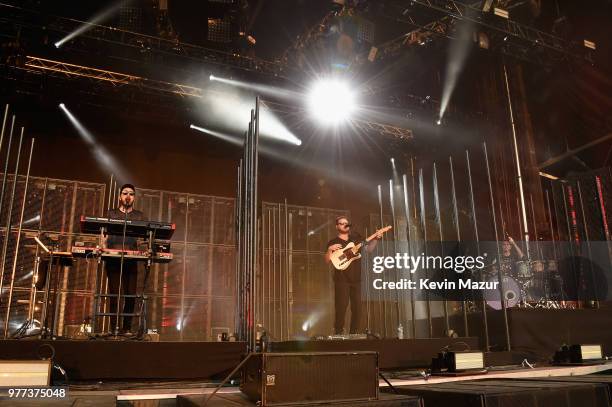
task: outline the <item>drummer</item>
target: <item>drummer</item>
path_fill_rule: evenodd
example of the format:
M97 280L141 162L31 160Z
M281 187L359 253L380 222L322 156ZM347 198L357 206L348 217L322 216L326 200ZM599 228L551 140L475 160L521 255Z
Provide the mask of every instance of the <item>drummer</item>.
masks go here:
M507 234L507 240L503 241L502 245L501 262L502 274L506 276L510 276L516 279L517 275L516 264L524 258L524 254L520 248L511 236Z

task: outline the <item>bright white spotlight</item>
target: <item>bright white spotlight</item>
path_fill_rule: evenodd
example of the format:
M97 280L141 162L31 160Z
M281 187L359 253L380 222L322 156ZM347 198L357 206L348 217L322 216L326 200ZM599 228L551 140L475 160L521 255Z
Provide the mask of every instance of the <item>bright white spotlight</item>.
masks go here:
M315 84L309 95L308 102L309 108L315 118L324 124L329 125L338 124L349 119L355 107L355 97L348 84L337 80L323 80Z
M226 134L209 129L191 124L190 127L192 129L203 133L208 134L230 143L236 145L242 145L244 140L238 137Z
M209 77L210 82L211 81L213 81L217 78L215 76L211 74Z
M442 121L441 123L441 119L438 119L436 122L437 125L441 125Z
M81 35L94 28L98 24L111 17L125 2L121 0L115 3L108 8L100 12L91 18L88 22L84 22L75 30L65 36L54 44L55 48L60 48L63 44Z
M65 109L65 107L64 103L60 103L59 106L60 108Z

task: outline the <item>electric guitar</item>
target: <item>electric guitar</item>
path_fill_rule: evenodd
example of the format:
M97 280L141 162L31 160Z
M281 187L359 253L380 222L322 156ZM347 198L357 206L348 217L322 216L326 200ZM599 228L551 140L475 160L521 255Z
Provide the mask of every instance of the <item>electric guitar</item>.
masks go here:
M344 270L348 268L353 261L361 258L360 250L364 242L360 242L356 246L354 242L350 242L344 247L333 252L330 256L330 260L335 269L340 270ZM387 226L380 229L366 239L364 243L368 243L378 235L386 232L393 228L391 226Z

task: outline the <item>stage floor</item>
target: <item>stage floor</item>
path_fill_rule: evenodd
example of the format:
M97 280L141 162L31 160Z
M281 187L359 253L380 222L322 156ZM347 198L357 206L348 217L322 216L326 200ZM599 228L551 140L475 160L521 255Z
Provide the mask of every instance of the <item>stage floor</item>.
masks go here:
M222 377L240 363L242 355L247 352L246 343L242 342L157 342L90 340L43 340L23 339L0 341L0 359L38 359L42 356L49 355L52 349L55 356L54 360L67 371L70 380L167 380L213 379ZM271 351L277 352L316 351L375 351L379 353L379 368L384 369L419 367L429 366L432 358L443 348L448 347L459 350L480 348L477 338L435 338L429 339L336 340L275 342L271 344Z
M584 377L584 382L599 382L595 376L585 376L612 370L612 362L600 365L569 367L539 366L534 368L517 368L501 371L492 371L486 374L457 377L416 377L408 379L389 379L390 384L397 389L403 389L408 386L418 388L427 386L431 389L444 388L453 383L467 383L476 382L480 384L487 382L491 385L496 382L501 387L513 386L515 381L523 380L550 381L558 382L575 381L576 377ZM194 389L129 389L119 390L117 397L118 405L127 406L137 401L139 406L149 406L142 403L157 401L161 404L150 404L162 406L201 406L209 394L213 391L213 387ZM256 404L248 401L241 393L238 387L223 387L208 406L226 406L230 405L243 406L255 406ZM412 405L410 404L393 404L393 400L383 394L392 392L387 383L381 379L379 383L383 399L377 404L362 404L376 406ZM355 402L348 404L338 403L333 405L345 406L349 405L356 406ZM612 376L608 375L610 388L612 389ZM419 374L415 370L413 374ZM212 386L209 382L206 386Z

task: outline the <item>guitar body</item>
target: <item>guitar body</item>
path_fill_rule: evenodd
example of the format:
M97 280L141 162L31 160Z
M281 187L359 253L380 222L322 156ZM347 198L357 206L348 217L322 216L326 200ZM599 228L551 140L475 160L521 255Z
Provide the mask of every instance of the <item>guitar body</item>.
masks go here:
M337 250L330 255L330 260L336 270L346 270L350 265L354 261L361 258L361 254L359 252L359 247L355 246L354 242L350 242L343 248Z
M336 270L346 270L352 262L361 258L360 250L364 244L366 244L378 236L379 238L384 233L393 228L390 226L386 226L370 236L363 242L358 243L357 245L353 242L349 242L346 246L331 253L330 257L330 261Z

